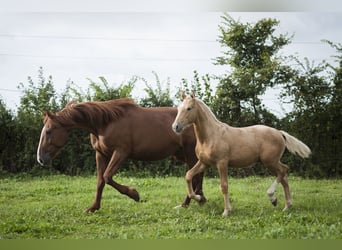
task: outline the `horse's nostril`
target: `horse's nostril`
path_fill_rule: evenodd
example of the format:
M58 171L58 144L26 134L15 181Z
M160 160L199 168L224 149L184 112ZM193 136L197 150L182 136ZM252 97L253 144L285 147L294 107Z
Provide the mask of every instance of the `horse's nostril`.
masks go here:
M40 157L37 159L39 164L43 165L43 161L41 157Z

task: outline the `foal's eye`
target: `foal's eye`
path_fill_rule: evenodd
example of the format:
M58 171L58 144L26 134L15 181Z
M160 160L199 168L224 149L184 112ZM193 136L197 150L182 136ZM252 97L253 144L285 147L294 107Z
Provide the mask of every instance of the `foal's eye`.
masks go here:
M190 111L191 109L191 107L189 107L188 106L187 111Z
M51 135L52 131L51 130L47 130L46 133L46 135Z

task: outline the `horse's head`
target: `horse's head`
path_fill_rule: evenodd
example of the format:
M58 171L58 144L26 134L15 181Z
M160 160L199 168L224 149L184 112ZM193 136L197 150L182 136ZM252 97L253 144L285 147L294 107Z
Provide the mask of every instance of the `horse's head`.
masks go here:
M66 127L60 124L56 117L56 114L49 112L44 112L44 126L42 129L39 143L37 151L37 161L42 165L48 165L52 160L60 151L67 141L68 131Z
M196 101L194 93L192 92L189 97L186 96L184 92L182 92L181 95L182 99L182 103L178 106L178 112L176 117L175 120L172 125L172 129L177 133L181 133L185 128L191 125L195 121L196 117Z

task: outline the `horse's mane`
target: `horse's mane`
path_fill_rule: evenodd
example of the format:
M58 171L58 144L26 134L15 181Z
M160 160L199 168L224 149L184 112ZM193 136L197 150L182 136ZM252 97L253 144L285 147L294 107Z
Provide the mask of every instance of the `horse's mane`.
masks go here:
M114 121L124 116L127 109L131 107L136 107L138 106L132 99L128 98L124 98L122 99L118 99L100 102L87 102L79 103L71 102L66 105L65 108L55 114L55 120L61 124L68 125L76 125L85 124L90 127L97 128L105 126L109 123Z
M200 99L196 98L195 100L199 106L206 115L207 118L211 117L211 119L217 122L221 123L217 118L210 108Z

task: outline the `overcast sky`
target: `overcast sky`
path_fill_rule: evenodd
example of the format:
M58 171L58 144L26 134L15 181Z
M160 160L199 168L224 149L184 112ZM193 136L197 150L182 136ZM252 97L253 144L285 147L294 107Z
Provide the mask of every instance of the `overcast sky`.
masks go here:
M214 65L212 59L220 55L221 49L217 40L219 34L218 27L221 21L222 12L200 12L113 12L109 13L97 12L80 13L76 12L3 12L0 16L0 95L10 109L19 104L20 93L17 88L20 82L27 83L27 77L32 76L36 81L39 67L42 66L46 76L52 75L55 88L58 92L64 89L69 79L86 90L89 84L87 77L97 81L99 76L103 76L112 84L116 86L135 75L146 78L150 82L154 82L152 71L156 72L163 82L170 76L171 85L178 87L182 78L192 79L194 69L201 74L219 75L226 72L226 68ZM301 58L307 57L318 63L324 60L332 62L335 51L326 44L321 42L321 39L327 39L337 43L342 43L342 30L341 26L342 12L231 12L230 16L243 22L255 22L261 18L270 17L278 19L280 23L277 29L278 33L294 34L293 42L281 52L285 55L296 54ZM264 98L267 106L278 115L283 115L277 99L273 92ZM137 89L145 87L141 81ZM135 95L139 95L136 90Z

